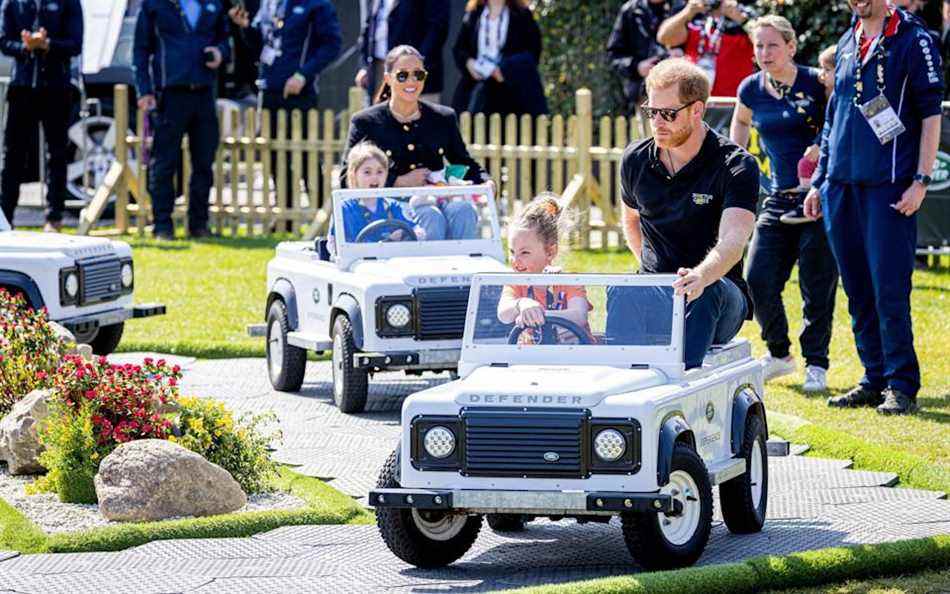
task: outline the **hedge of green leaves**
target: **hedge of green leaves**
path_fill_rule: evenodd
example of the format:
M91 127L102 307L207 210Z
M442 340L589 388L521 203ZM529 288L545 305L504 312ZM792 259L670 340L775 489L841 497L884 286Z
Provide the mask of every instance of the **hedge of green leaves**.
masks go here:
M535 0L535 11L543 37L543 48L541 68L551 112L567 115L574 111L574 90L584 87L592 89L594 100L594 116L622 114L622 98L620 82L609 67L606 54L606 44L618 13L625 0ZM760 14L776 13L788 17L799 33L799 62L815 65L821 49L835 42L848 25L850 13L845 0L820 1L816 0L758 0L756 6Z

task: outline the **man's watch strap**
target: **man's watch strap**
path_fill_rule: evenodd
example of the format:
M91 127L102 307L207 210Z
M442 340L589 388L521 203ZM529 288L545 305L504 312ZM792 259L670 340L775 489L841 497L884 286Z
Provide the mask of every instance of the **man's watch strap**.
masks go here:
M931 176L922 173L918 173L913 177L914 181L919 183L925 187L927 187L931 184L932 180Z

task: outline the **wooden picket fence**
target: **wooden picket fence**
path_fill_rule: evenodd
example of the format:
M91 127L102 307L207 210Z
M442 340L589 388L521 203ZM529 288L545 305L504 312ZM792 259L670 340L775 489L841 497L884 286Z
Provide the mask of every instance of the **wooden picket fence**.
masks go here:
M213 231L265 235L289 223L293 231L312 237L324 231L330 217L332 184L347 135L350 115L363 107L363 91L355 88L350 91L349 110L338 114L331 111L279 112L274 123L266 110L259 114L254 109L219 113L222 135L214 166L214 183L209 200ZM521 206L537 194L548 190L563 195L579 213L576 241L583 247L612 245L620 242L618 169L624 147L647 132L639 118L593 118L591 92L583 88L576 93L576 112L568 117L460 115L460 131L473 157L484 166L499 187L498 204L504 219L516 213ZM116 145L117 160L81 218L80 232L88 233L98 221L111 194L116 196L116 231L145 233L152 209L146 186L146 143L143 116L140 112L134 134L117 136ZM175 209L175 218L182 223L187 213L189 164L187 139L183 144L183 190ZM128 129L128 88L119 84L115 89L116 130ZM311 183L308 191L301 183L304 172ZM304 138L302 120L307 117L307 134Z

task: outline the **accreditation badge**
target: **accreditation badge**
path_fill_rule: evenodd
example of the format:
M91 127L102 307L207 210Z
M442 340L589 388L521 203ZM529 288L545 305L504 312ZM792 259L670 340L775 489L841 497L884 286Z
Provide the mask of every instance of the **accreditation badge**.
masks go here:
M887 99L882 93L862 105L858 108L869 124L882 145L885 145L905 131L906 129Z

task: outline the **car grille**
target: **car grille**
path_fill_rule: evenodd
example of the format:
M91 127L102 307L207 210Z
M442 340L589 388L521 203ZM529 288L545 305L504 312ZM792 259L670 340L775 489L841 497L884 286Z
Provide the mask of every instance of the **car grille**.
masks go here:
M566 477L585 477L587 464L585 447L588 419L587 410L541 410L525 413L523 409L503 409L462 411L465 438L463 474L479 476Z
M82 291L81 303L86 304L101 302L115 299L122 294L121 273L121 264L119 259L111 256L91 258L78 261Z
M415 338L421 340L460 339L463 335L469 294L469 287L442 287L436 288L418 289L415 293L418 314Z

